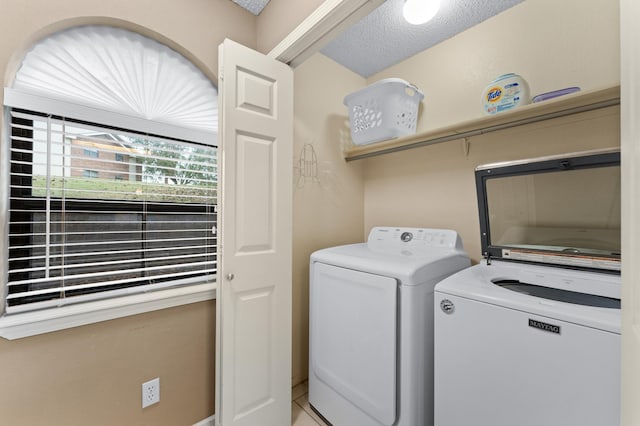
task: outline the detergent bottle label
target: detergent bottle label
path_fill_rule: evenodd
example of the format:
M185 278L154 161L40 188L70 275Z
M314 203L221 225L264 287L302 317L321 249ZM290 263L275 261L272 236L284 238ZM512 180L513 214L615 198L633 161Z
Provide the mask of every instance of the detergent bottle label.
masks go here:
M525 80L521 77L515 74L506 74L499 77L490 84L485 90L482 97L483 109L485 113L490 115L505 111L530 102L528 87Z

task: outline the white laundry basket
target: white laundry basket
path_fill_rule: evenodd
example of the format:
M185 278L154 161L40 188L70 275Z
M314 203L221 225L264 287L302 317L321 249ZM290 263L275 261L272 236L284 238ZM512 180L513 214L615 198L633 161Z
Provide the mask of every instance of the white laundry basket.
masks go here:
M348 107L352 139L355 145L363 145L412 134L416 131L417 118L419 106L424 97L423 93L415 86L399 78L387 78L379 81L363 89L348 95L344 99L344 104Z

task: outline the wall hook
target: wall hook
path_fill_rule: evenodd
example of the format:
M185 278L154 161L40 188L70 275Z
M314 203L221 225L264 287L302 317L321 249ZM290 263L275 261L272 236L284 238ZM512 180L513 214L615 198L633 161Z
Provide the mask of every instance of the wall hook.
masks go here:
M296 183L297 188L302 188L307 180L311 180L313 182L319 182L318 173L318 162L316 153L312 144L305 144L302 148L295 167L298 177Z

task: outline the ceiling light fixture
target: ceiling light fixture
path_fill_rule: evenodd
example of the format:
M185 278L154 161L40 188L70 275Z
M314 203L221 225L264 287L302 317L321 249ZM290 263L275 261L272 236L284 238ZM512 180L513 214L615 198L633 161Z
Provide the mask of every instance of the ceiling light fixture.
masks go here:
M403 7L403 16L408 23L415 25L420 25L425 23L432 19L435 16L439 9L440 4L440 0L405 0L405 3Z

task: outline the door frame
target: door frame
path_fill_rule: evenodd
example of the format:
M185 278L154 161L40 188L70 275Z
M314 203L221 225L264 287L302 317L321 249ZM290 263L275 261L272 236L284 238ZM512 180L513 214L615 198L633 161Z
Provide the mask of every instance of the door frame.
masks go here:
M267 56L288 64L295 68L319 50L336 36L381 5L386 0L326 0L287 36L267 54Z
M640 19L640 4L635 0L620 0L621 66L621 152L622 174L622 266L622 398L621 413L623 426L632 426L640 424L640 406L636 403L640 395L640 323L640 265L637 260L640 255L640 223L638 219L640 215L640 125L636 124L640 117L640 27L636 24Z

